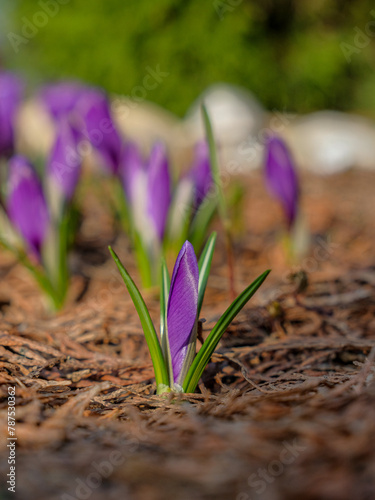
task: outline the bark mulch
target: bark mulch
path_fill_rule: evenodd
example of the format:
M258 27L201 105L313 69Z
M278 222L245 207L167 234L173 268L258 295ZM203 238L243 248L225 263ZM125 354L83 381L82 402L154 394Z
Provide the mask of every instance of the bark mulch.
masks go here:
M0 256L0 388L1 436L7 437L7 399L9 386L16 387L16 494L7 491L8 449L2 447L0 498L37 498L41 500L104 499L158 499L311 500L375 499L375 316L374 201L372 193L375 174L350 172L326 180L306 175L303 208L309 220L313 236L311 253L297 266L287 266L276 238L281 219L278 207L265 196L258 173L247 180L249 185L235 246L236 266L236 288L240 290L268 266L274 269L264 286L228 329L205 372L196 395L154 395L153 372L144 339L134 308L104 248L110 241L133 269L127 241L117 234L104 207L88 208L72 266L76 269L69 301L64 311L54 316L48 315L30 277L6 254ZM203 340L229 302L225 247L220 235L203 311L202 335ZM154 292L148 292L145 299L158 325L158 304Z

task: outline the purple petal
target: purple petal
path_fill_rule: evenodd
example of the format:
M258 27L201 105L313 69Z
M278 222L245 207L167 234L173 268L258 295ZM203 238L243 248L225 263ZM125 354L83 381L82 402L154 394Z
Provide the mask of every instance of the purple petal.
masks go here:
M168 162L164 145L160 143L156 143L151 152L147 168L147 192L148 198L147 213L153 222L155 229L160 241L162 241L165 231L171 199L171 180Z
M167 312L167 324L169 345L172 362L174 382L177 383L187 351L192 332L194 328L197 317L198 291L199 272L196 256L193 247L190 242L186 241L183 246L177 258L172 275Z
M84 134L89 140L101 157L105 167L113 174L117 172L120 164L123 145L122 140L115 126L110 113L110 106L106 95L101 91L94 89L90 89L81 96L77 103L77 111L83 120L85 128Z
M198 208L207 194L212 184L212 177L209 154L209 148L206 141L201 141L195 145L195 156L193 164L190 171L190 176L194 184L194 204L195 208Z
M4 154L7 155L12 153L14 149L14 124L16 112L21 101L23 93L23 83L15 74L3 72L5 73L0 73L0 155Z
M294 222L297 214L299 197L299 188L296 170L290 153L285 143L280 137L274 136L268 136L266 143L266 150L265 169L266 181L268 188L273 195L279 199L284 209L288 224L289 230Z
M77 82L71 81L62 81L45 87L40 91L39 95L42 102L55 120L59 120L63 116L65 116L73 111L79 99L88 89Z
M7 204L7 212L10 220L15 227L24 239L32 253L40 260L42 245L46 236L49 224L49 218L47 206L39 179L32 165L22 156L18 155L11 158L9 162L9 174Z
M141 153L137 145L133 142L128 141L123 148L119 170L119 174L125 194L129 203L134 203L135 191L135 184L138 173L144 169Z
M61 117L57 124L57 136L48 161L47 168L48 174L67 200L71 199L75 191L76 186L78 182L81 171L82 159L78 151L78 144L80 139L80 135L76 129L72 127L67 117Z

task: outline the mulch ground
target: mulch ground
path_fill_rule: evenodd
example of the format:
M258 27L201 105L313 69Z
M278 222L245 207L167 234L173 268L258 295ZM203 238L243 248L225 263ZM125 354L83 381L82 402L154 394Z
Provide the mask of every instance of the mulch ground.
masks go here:
M267 500L370 500L375 498L375 278L374 173L353 171L325 179L304 175L303 209L312 230L311 252L296 266L287 266L278 237L282 220L278 205L267 198L258 173L240 181L246 188L242 217L236 218L235 265L236 287L238 291L269 266L273 271L262 288L230 326L206 370L196 395L154 395L153 371L137 315L105 247L110 242L136 276L126 238L118 235L105 203L86 197L81 233L71 263L74 275L67 307L56 316L48 315L31 278L8 254L0 253L0 358L1 436L8 437L6 414L8 386L16 386L16 495L7 491L8 449L2 448L0 497L47 500L190 499ZM203 311L203 338L229 303L226 257L223 238L219 237ZM157 325L158 307L155 293L146 293L146 300Z

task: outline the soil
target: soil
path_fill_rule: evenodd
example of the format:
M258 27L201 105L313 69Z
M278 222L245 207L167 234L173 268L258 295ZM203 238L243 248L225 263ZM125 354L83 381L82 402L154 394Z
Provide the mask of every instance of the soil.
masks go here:
M88 194L84 200L84 218L71 265L74 272L69 299L64 310L56 315L49 315L31 277L4 252L0 254L0 359L1 435L9 438L7 423L8 388L16 386L16 495L6 490L10 447L2 446L0 497L47 500L190 499L263 500L375 500L375 317L375 278L374 173L352 171L324 179L304 173L302 207L312 233L311 250L297 265L287 265L279 238L283 220L279 206L266 195L258 172L239 181L246 189L241 217L234 215L236 235L234 248L236 289L240 290L269 266L273 271L261 289L229 327L206 370L196 394L155 396L152 366L137 315L105 247L111 242L133 275L137 276L126 237L119 235L106 202ZM223 238L220 232L203 310L203 338L229 303L227 262ZM155 292L146 293L145 299L158 325L158 304Z

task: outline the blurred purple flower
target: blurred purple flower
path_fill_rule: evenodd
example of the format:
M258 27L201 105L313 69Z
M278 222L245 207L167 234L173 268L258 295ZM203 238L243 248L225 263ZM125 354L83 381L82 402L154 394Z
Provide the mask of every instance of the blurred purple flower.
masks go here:
M197 260L193 247L190 242L186 241L182 247L175 264L171 280L167 311L167 330L172 363L174 382L180 384L180 376L192 337L196 328L197 316L199 271Z
M80 138L80 134L70 123L68 117L61 117L57 125L57 135L47 165L47 172L50 177L63 195L65 199L70 200L73 195L81 173L82 160L78 150L78 146Z
M120 165L118 173L127 199L129 203L134 203L134 197L136 189L135 185L137 177L144 169L143 159L139 148L136 143L129 141L125 143L122 153Z
M155 143L147 161L143 162L141 154L136 144L130 142L125 145L120 166L119 173L127 200L130 206L134 222L137 229L150 244L157 238L160 243L163 239L168 218L168 213L171 202L171 178L169 170L169 166L165 148L162 143Z
M23 237L32 253L40 260L41 254L41 249L47 233L49 224L49 217L47 205L39 179L33 167L25 157L18 155L11 158L9 162L8 197L7 198L7 211L10 221Z
M13 153L14 149L14 125L16 112L21 101L23 93L23 84L19 77L14 74L6 72L0 72L0 155L9 155Z
M284 141L276 135L272 135L267 137L266 144L265 171L266 184L269 190L282 204L287 219L288 229L290 230L295 221L298 209L299 195L299 185L295 166L290 153Z
M59 120L63 116L65 116L73 111L80 97L86 92L88 88L77 82L71 81L62 81L57 83L51 84L46 86L40 91L39 95L42 102L48 111L55 120Z
M87 137L99 154L104 162L106 168L113 174L117 173L120 165L122 153L123 143L122 139L112 119L110 109L110 104L106 95L101 91L94 89L89 89L80 96L77 102L76 108L84 123L83 135Z
M149 159L147 167L147 213L152 221L160 241L163 239L168 217L168 213L171 202L171 176L170 176L168 160L165 148L163 144L159 142L153 146Z
M213 181L212 177L208 145L206 141L199 141L195 147L195 156L189 174L194 186L194 207L198 208L208 193Z
M71 120L74 125L90 142L100 156L106 168L112 173L117 173L120 164L123 144L121 137L111 117L110 104L105 93L99 89L82 85L76 82L66 81L50 85L44 88L40 94L40 98L53 118L57 122L63 117L69 115Z

